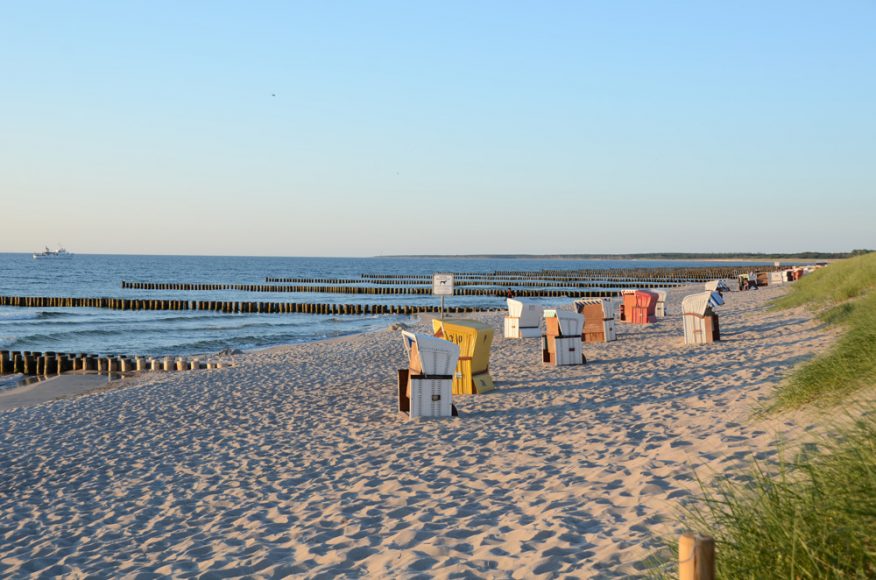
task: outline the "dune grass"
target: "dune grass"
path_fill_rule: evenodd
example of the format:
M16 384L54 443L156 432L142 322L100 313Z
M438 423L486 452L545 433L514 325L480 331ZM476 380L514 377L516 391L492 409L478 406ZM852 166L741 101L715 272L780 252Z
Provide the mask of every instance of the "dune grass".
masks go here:
M876 384L876 292L872 292L854 302L839 305L825 311L821 316L828 322L845 326L845 332L830 350L797 369L791 377L776 390L773 410L792 409L815 403L831 406L844 400L860 388Z
M840 439L827 439L820 444L818 453L802 454L770 474L757 465L745 486L721 479L704 490L702 500L690 507L684 519L688 528L715 539L718 577L730 579L791 578L876 578L876 417L872 414L862 419ZM672 566L666 566L664 577L673 577Z
M830 324L838 324L844 326L844 333L832 349L799 368L776 392L772 410L794 409L809 404L834 405L862 387L876 384L876 253L837 262L796 282L789 293L775 302L774 308L805 306L818 312L820 319Z

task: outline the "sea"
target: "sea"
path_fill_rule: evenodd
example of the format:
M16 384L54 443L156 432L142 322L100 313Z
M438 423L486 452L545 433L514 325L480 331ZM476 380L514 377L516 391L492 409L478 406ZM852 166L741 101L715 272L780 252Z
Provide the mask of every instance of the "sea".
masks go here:
M121 281L235 284L265 284L265 278L357 278L364 274L426 274L438 272L468 272L566 270L586 268L679 267L746 264L747 262L605 261L522 259L429 258L310 258L113 255L76 254L72 258L34 260L30 254L0 253L0 295L25 296L103 297L234 301L438 305L439 297L416 295L358 295L327 293L276 293L225 291L194 292L121 289ZM25 308L0 306L0 350L74 352L152 356L210 354L231 350L247 351L336 337L383 328L404 318L399 316L335 316L296 314L227 314L198 311L121 311L87 308ZM446 299L447 306L505 306L503 297L454 296ZM536 299L548 304L562 304L563 298Z

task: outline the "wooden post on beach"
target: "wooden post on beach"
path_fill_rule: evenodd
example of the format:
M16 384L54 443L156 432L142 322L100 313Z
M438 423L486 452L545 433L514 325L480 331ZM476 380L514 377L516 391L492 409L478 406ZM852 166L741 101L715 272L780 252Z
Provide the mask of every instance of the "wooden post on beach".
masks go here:
M715 561L715 544L712 538L685 533L680 536L679 543L679 580L714 580L716 568Z
M36 367L36 361L33 355L29 352L25 352L22 357L23 361L23 374L30 375L36 375L37 370Z
M174 370L175 366L173 359L169 356L165 356L162 362L163 362L162 367L164 372L169 372Z
M55 371L58 376L69 370L68 367L68 359L67 355L63 354L57 354L55 358L56 360L56 365Z

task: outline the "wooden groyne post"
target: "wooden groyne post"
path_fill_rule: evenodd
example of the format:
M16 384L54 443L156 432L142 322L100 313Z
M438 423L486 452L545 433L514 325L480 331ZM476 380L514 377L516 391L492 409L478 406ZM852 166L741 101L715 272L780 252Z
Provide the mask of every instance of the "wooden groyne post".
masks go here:
M0 350L0 375L11 374L20 374L45 377L76 371L81 372L95 372L99 374L118 373L129 374L135 372L158 371L181 371L223 368L223 363L208 358L204 361L196 356L190 360L186 357L175 358L168 356L161 358L121 355L98 355L82 353L58 353L50 351L42 352Z
M680 536L678 553L679 563L679 580L715 580L716 567L715 554L715 544L713 538L686 533Z
M80 307L143 311L150 310L173 310L233 313L283 314L348 315L375 315L379 314L400 315L408 315L425 312L437 312L438 307L431 305L371 304L306 303L296 302L263 302L167 300L61 297L36 297L0 296L0 306L39 308L76 308ZM502 311L505 307L491 306L458 306L452 312L459 313ZM614 295L614 292L595 294ZM572 296L567 293L562 296Z

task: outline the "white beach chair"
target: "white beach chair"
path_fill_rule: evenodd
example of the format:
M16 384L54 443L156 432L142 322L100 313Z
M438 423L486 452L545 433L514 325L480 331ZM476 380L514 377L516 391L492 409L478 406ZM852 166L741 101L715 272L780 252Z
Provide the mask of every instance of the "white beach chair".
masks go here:
M655 318L664 318L666 314L665 304L667 296L667 290L653 290L658 296L655 308Z
M725 291L730 291L730 289L724 281L720 279L706 282L704 285L705 290L722 292Z
M580 338L583 329L584 319L582 315L571 311L551 309L544 309L544 319L556 318L558 322L561 335L565 337L576 336Z
M452 394L453 375L459 359L459 345L430 335L418 334L402 331L403 343L409 358L409 369L399 369L398 400L399 411L407 414L411 417L448 417L453 415Z
M583 337L585 342L610 342L616 340L616 335L614 313L614 302L609 298L589 298L576 300L575 305L577 311L584 316Z
M712 311L713 308L724 304L723 297L716 291L708 291L686 296L682 301L683 326L685 344L706 344L720 339L717 314Z
M541 324L543 312L543 308L537 304L509 298L507 300L509 315L504 320L504 334L505 338L537 338L541 336Z

